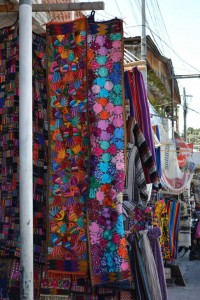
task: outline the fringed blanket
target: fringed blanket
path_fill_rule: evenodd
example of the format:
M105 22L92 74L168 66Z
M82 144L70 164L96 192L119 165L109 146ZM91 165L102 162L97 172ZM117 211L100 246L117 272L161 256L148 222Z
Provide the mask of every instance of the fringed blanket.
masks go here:
M88 272L86 217L86 203L88 191L88 158L89 150L87 108L86 51L86 19L85 18L63 24L55 24L51 23L47 25L48 76L48 89L49 117L50 121L49 142L50 146L49 155L50 162L49 169L48 212L47 210L48 226L48 251L47 260L48 276L58 280L71 275L86 277Z
M97 23L88 23L88 77L89 93L88 101L89 106L90 128L91 155L90 162L90 177L88 207L89 237L89 247L92 285L98 284L121 281L129 277L126 244L124 233L122 210L122 193L124 186L124 162L125 158L124 147L124 115L122 83L123 61L123 37L122 20L115 19L107 22Z

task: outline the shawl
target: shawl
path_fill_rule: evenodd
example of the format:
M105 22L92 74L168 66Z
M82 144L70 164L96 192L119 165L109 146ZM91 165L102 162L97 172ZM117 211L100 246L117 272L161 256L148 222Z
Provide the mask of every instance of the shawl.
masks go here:
M85 278L88 272L86 213L86 205L88 181L88 170L89 148L88 132L87 107L86 57L86 17L75 21L62 24L56 23L50 23L47 25L48 83L49 123L50 121L49 138L49 161L48 180L49 184L48 193L48 202L47 221L48 225L47 240L48 251L47 258L47 275L56 279L67 279L68 275L78 276Z
M159 227L156 227L149 229L147 235L149 239L151 248L153 253L154 258L157 270L162 296L162 300L167 300L167 292L166 283L164 266L162 256L159 240L159 238L161 235L161 231Z
M91 279L93 285L112 282L113 283L127 280L129 276L128 258L122 212L122 193L124 188L125 166L124 133L124 104L122 84L123 60L123 34L122 21L117 19L100 23L90 22L88 26L88 87L89 85L88 96L89 118L90 124L90 140L91 144L90 155L90 170L89 197L87 206L89 227L89 248L91 267Z

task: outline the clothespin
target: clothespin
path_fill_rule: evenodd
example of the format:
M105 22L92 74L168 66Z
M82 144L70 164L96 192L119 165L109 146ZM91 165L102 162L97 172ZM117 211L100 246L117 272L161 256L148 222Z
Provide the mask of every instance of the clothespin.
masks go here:
M95 20L94 21L95 12L96 11L92 10L90 16L88 16L88 21L90 22L94 22Z

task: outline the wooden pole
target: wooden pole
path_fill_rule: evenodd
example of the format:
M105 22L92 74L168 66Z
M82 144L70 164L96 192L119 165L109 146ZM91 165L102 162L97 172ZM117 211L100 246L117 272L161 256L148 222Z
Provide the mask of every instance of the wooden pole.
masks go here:
M97 2L89 2L69 3L64 3L44 4L32 4L32 11L35 12L41 12L60 11L77 11L96 10L104 10L105 6L103 1L99 1ZM7 5L3 4L0 4L0 13L2 12L6 13L13 12L18 12L19 10L19 6L18 4L8 3Z

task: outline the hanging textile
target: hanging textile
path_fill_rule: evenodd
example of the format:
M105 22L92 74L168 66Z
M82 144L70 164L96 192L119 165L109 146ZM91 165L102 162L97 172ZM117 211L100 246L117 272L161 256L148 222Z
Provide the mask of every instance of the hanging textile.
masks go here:
M162 300L162 297L160 284L156 265L153 254L147 234L148 230L144 230L139 232L139 236L141 237L140 241L140 245L142 257L144 265L148 280L150 294L152 300Z
M0 139L0 171L1 169L0 191L0 257L8 257L19 256L19 251L20 247L19 242L19 180L18 176L19 158L19 151L18 144L19 140L18 131L19 114L18 116L19 106L18 75L19 61L19 56L18 52L19 48L17 30L18 28L16 23L14 26L5 28L0 30L0 99L0 126L1 130Z
M88 102L89 106L90 128L91 154L90 163L90 178L88 208L89 234L89 251L91 258L91 278L93 284L97 284L121 281L129 277L126 242L123 224L122 207L122 193L124 186L125 162L124 139L124 106L122 93L123 49L122 37L123 39L122 20L115 19L107 22L97 23L90 22L88 26L88 72L89 94Z
M144 172L146 183L151 183L158 184L159 179L156 167L155 161L153 158L150 148L149 148L144 136L135 118L133 117L129 117L128 119L127 140L129 140L132 144L134 140L134 143L137 148L142 162Z
M160 145L159 146L155 148L156 162L157 171L159 176L160 179L162 175L161 157L161 149ZM158 125L154 125L153 127L154 133L155 134L158 141L160 143L160 133Z
M178 244L178 237L180 218L180 209L181 205L180 202L170 201L168 201L167 205L167 209L169 224L168 229L169 227L169 232L170 250L170 255L171 259L175 259L177 258Z
M170 241L168 225L168 217L167 206L164 200L159 200L155 203L153 219L152 225L155 227L159 227L161 230L160 242L163 260L169 260L170 258Z
M160 284L161 292L162 296L162 300L167 300L168 296L167 295L167 291L165 273L164 266L162 256L159 239L161 235L161 231L159 227L149 228L147 235L149 239L151 248L152 250L156 266L159 280Z
M20 246L19 239L19 138L19 94L18 73L19 63L18 50L19 46L18 41L18 22L14 26L5 28L0 30L0 62L1 66L0 89L0 124L1 128L0 143L0 167L1 171L0 190L1 201L0 204L0 256L5 257L19 257ZM44 247L46 236L45 230L46 226L44 217L46 206L46 196L47 184L46 180L47 166L47 133L48 129L47 125L46 100L46 61L45 57L46 45L45 39L33 33L33 187L34 225L34 259L35 261L44 263L45 250Z
M8 288L9 284L9 277L11 265L11 259L8 259L0 258L0 299L5 300L9 300Z
M48 269L47 274L50 279L52 277L58 280L64 278L72 274L78 278L86 278L88 271L86 220L86 206L88 179L88 159L89 151L87 109L87 91L86 68L86 18L82 18L65 24L51 23L47 24L48 77L49 111L50 124L49 141L50 147L49 160L49 171L48 209L47 213L48 225L47 239L48 243L47 267Z
M128 240L131 246L130 249L129 253L130 261L130 266L132 274L134 278L136 291L136 298L137 300L141 300L145 299L147 300L151 300L151 297L149 287L148 279L145 270L144 264L141 253L141 250L139 246L139 240L137 236L137 234L131 234L128 236Z
M132 74L132 84L133 96L132 100L133 106L134 116L140 127L144 135L148 145L151 151L154 161L155 161L155 149L153 139L152 125L151 123L149 105L146 90L142 73L139 71L137 67L134 67L132 73L129 71L131 75L129 75L129 79Z

